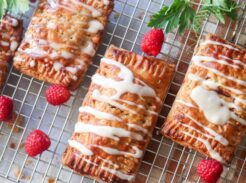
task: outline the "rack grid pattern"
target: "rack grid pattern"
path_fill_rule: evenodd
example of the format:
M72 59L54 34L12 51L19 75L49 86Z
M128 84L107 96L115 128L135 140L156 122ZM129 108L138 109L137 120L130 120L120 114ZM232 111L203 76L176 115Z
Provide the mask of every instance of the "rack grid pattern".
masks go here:
M62 106L56 107L47 104L44 96L44 92L48 84L21 74L10 67L6 83L1 93L13 98L17 115L14 125L4 123L0 123L0 182L30 182L37 183L41 182L78 183L95 183L95 181L78 175L67 168L61 165L61 156L73 131L74 125L77 119L78 109L87 91L92 76L100 63L100 59L104 54L107 47L111 44L142 54L140 47L141 39L145 32L149 30L147 23L151 15L158 10L164 5L169 5L173 0L115 0L115 7L104 35L102 43L93 62L88 71L82 86L76 91L72 92L72 96L68 102ZM180 36L175 32L166 35L166 41L159 57L177 64L176 72L169 90L168 94L165 99L152 139L145 154L137 179L137 183L167 183L171 182L175 183L188 182L186 183L201 182L196 173L196 165L204 156L181 146L161 136L159 131L169 111L184 77L186 72L196 44L206 33L214 33L224 38L244 47L246 46L246 7L242 7L239 13L240 17L237 23L232 22L228 20L225 25L218 23L213 17L209 17L203 24L201 36L196 37L191 29L186 32L184 36ZM226 167L219 182L242 183L246 181L246 135L237 150L230 167ZM29 157L24 153L23 145L27 134L32 130L37 128L42 130L51 136L52 144L50 149L39 156L34 158ZM29 12L18 16L24 20L24 26L27 27L37 3L33 3ZM202 6L200 0L193 0L194 8L198 9ZM245 0L237 0L238 4Z

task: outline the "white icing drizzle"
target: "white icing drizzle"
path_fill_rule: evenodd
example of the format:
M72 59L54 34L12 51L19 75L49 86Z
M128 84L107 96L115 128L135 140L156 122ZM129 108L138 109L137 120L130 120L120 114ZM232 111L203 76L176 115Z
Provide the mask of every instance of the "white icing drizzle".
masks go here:
M112 114L100 111L91 107L87 106L83 106L79 108L79 112L86 112L86 113L94 115L96 118L101 119L111 120L112 121L123 122L123 120L116 116ZM149 135L148 130L138 125L131 123L123 123L126 125L130 128L133 129L137 130Z
M228 44L223 43L211 40L206 40L199 45L205 45L209 44L222 46L230 49L233 50L240 51L238 49Z
M120 171L114 170L116 169L111 169L106 167L102 167L100 168L110 173L115 175L120 178L120 179L125 180L131 181L135 179L135 176L133 175L126 174Z
M113 65L120 68L120 71L118 75L122 80L118 81L114 80L110 78L107 78L101 75L97 74L96 74L92 77L92 81L97 84L103 86L108 88L112 88L116 90L117 92L116 94L111 97L115 99L120 99L121 95L128 92L131 93L137 94L141 97L146 96L153 97L157 97L157 96L154 90L146 84L143 85L143 86L136 84L133 82L134 78L134 75L133 74L127 67L120 63L110 59L104 58L101 61L106 63L110 65ZM105 83L107 83L106 86L105 85Z
M210 62L215 62L220 64L229 66L233 68L237 69L241 68L239 66L234 64L229 64L231 63L224 61L226 60L216 59L214 57L202 56L194 55L192 59L195 60Z
M97 33L99 31L104 29L104 27L102 23L100 21L96 20L93 20L89 22L89 26L87 30L87 32L92 33Z
M210 134L214 136L215 137L214 139L220 142L224 145L228 145L229 144L228 140L218 133L210 128L207 127L200 122L196 120L192 117L187 114L184 115L187 117L197 125L201 127Z
M86 47L85 47L81 49L83 53L87 54L91 56L94 56L96 52L93 46L93 43L91 41L87 41Z
M208 141L201 138L195 136L189 133L185 132L182 133L187 134L185 135L189 136L196 139L204 144L208 151L208 152L212 158L213 158L221 162L224 162L223 158L221 156L217 151L213 150L212 146L211 145Z
M29 65L31 66L29 67L35 67L36 64L34 60L32 60Z
M235 101L244 105L246 105L246 99L242 99L238 97L235 97Z
M122 99L118 99L116 100L127 104L130 105L136 106L138 108L146 110L147 112L153 115L159 116L158 115L158 113L154 111L150 110L147 110L144 105L138 104L135 103L127 100Z
M228 90L232 91L233 93L240 94L246 94L240 90L227 86L224 85L220 83L216 82L212 80L206 80L198 76L191 73L188 74L188 79L195 81L199 81L202 82L202 85L208 86L213 89L217 89L219 86Z
M191 93L191 98L196 102L200 109L202 109L205 116L208 120L209 121L217 125L223 125L227 123L230 118L231 118L237 121L243 125L246 125L246 120L243 119L239 117L232 111L230 111L230 108L234 108L238 110L242 110L242 108L236 104L227 102L220 98L218 94L217 93L213 91L209 91L204 88L200 86L199 86L195 88L194 88Z
M15 41L11 41L10 48L11 51L15 51L18 46L18 43Z
M61 70L64 66L61 62L55 62L53 65L53 67L57 72Z
M200 67L208 70L218 75L228 79L229 80L231 80L240 84L241 85L246 86L246 81L241 80L232 76L228 76L225 74L213 68L212 68L205 66L201 61L203 60L201 60L196 57L196 59L192 59L194 62L194 64Z
M52 29L56 29L57 28L57 24L56 24L53 22L48 22L47 24L47 28Z
M73 74L76 74L78 72L78 68L76 67L66 67L65 69L69 72Z
M133 132L131 132L122 128L118 128L109 126L102 126L90 124L83 123L81 122L77 122L75 126L75 132L78 133L93 133L100 136L110 138L114 140L118 141L121 139L118 137L124 137L131 138L136 140L141 141L143 140L143 136L137 133Z
M176 99L175 102L177 102L192 108L196 107L191 103L184 101L185 100Z
M70 59L74 57L75 56L71 53L67 51L61 51L61 56L65 58L66 59Z
M118 155L131 156L135 158L141 158L143 155L143 151L138 148L139 147L133 146L132 145L132 149L135 150L135 153L131 153L123 151L118 150L118 149L107 147L102 146L98 145L93 145L91 146L96 147L111 155Z
M102 112L98 110L88 106L83 106L79 108L79 112L83 113L81 112L83 112L91 114L100 119L104 119L114 121L122 121L121 119L114 115L109 113Z
M201 134L206 137L212 139L214 139L214 137L208 134L206 134L194 127L184 123L178 121L176 122L183 126L192 130L200 134ZM225 145L224 143L223 145Z
M211 91L207 90L201 86L198 86L192 90L191 95L190 95L193 100L199 107L203 112L208 121L213 123L217 125L223 125L227 123L227 122L230 118L230 111L228 107L223 101L215 91Z
M244 63L243 62L243 61L229 58L229 57L222 55L220 55L220 57L231 61L235 63L236 64L243 66L245 68L246 68L246 64Z
M84 3L79 1L80 0L70 0L73 2L89 10L90 11L91 11L93 17L98 17L102 15L102 13L100 11L96 9L92 6L90 6Z
M123 180L127 180L130 181L135 179L135 176L133 175L126 174L121 171L113 169L103 166L101 166L100 169L104 170L112 174L117 176L118 177ZM116 163L115 165L112 161L104 159L100 157L97 158L101 159L104 163L105 162L112 165L116 167ZM98 167L99 165L85 158L82 158L84 161L88 163ZM118 169L118 166L117 167Z
M80 143L75 140L68 140L69 146L70 146L80 151L83 155L92 156L94 153L84 145Z
M110 96L111 97L103 95L102 95L99 90L94 90L92 94L92 98L98 101L107 103L118 108L122 110L125 110L134 114L138 114L137 113L136 111L129 108L123 105L118 102L114 101L112 97Z
M109 5L109 0L103 0L104 5Z
M9 46L9 42L3 41L0 42L2 46L6 47Z

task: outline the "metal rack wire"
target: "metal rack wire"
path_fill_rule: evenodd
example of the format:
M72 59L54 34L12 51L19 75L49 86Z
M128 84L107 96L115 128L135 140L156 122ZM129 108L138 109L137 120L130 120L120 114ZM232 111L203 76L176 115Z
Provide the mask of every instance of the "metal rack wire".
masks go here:
M87 74L82 86L76 91L72 93L72 97L66 104L59 107L54 107L47 104L44 96L44 92L48 84L21 74L11 67L2 94L7 95L13 98L18 117L13 126L5 123L0 123L0 182L31 182L35 183L44 182L51 182L91 183L95 181L78 175L60 164L60 160L68 139L71 135L78 115L78 109L85 95L90 83L90 78L97 68L100 60L108 46L112 44L141 54L140 45L140 41L144 33L148 30L147 25L150 15L157 11L164 5L169 5L172 0L115 0L115 7L113 12L101 45ZM204 22L201 35L198 39L191 30L187 31L184 36L180 36L175 32L166 35L166 41L163 47L161 57L177 64L176 72L161 111L152 139L144 157L137 179L137 183L159 183L200 182L199 178L196 174L196 166L198 161L204 157L200 154L183 147L159 135L159 131L168 112L169 111L186 72L196 43L201 39L203 35L209 32L214 33L237 44L245 47L246 43L246 9L244 6L240 13L240 18L237 24L229 21L224 25L220 24L211 17ZM219 182L241 183L246 182L246 135L237 150L230 167L225 167L222 177ZM23 149L23 144L26 136L31 130L37 128L41 129L51 137L52 143L51 148L40 156L33 158L27 156ZM26 15L19 15L24 21L25 28L27 27L36 4L32 4L31 9ZM201 5L199 0L193 2L195 8L199 9Z

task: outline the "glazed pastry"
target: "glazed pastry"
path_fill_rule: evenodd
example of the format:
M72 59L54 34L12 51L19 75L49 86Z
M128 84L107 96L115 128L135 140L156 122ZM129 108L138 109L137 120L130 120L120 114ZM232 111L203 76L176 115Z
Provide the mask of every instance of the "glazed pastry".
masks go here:
M229 163L232 159L236 147L239 143L246 130L246 50L230 43L213 35L208 35L205 40L198 47L192 59L191 65L187 73L183 84L178 94L171 110L163 127L162 132L165 136L183 145L198 151L223 163Z
M75 90L81 83L89 65L100 43L101 38L109 16L113 8L113 0L96 1L90 0L41 0L31 21L24 39L14 59L14 67L24 73L41 80L65 86Z
M134 53L111 46L102 60L99 68L93 77L89 90L79 111L80 112L78 121L75 126L75 132L69 141L69 146L65 151L63 158L63 164L71 168L81 174L95 179L102 182L121 183L133 182L145 149L150 139L161 107L162 101L167 92L174 70L174 65L168 63L164 61L153 58L139 56Z
M0 24L0 87L2 87L4 83L7 72L8 61L12 58L19 44L22 34L23 29L22 25L22 21L15 18L9 15L5 15Z

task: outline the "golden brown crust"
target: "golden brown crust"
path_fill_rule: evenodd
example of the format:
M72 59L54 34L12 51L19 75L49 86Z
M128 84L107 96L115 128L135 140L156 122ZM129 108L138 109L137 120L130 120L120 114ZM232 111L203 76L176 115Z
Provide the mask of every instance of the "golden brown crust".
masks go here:
M246 86L244 82L246 82L246 49L234 45L214 35L207 35L205 40L206 44L201 43L196 50L192 63L187 73L182 86L177 96L173 106L164 124L162 131L163 135L184 146L191 148L211 157L213 158L212 151L219 153L225 163L229 163L232 159L236 147L239 143L246 130L246 126L233 118L223 125L217 125L208 121L203 112L203 111L190 96L193 89L199 86L203 85L207 90L216 92L220 98L231 105L230 111L232 112L243 121L246 120L246 116L245 112L246 106L243 102L237 102L237 98L245 100L246 98ZM198 62L193 60L201 56L210 57L223 61L218 62L214 61L206 61L202 59ZM208 128L222 136L229 143L222 142L222 140L215 139L215 135L204 129ZM205 85L203 81L208 81L215 85ZM190 78L191 74L196 77L201 78L197 80ZM216 41L216 44L212 44L211 41ZM212 150L208 149L208 146L211 146ZM195 121L197 121L200 125L196 124ZM184 133L186 133L193 135L191 136ZM185 104L181 102L187 102ZM187 106L191 104L192 106Z
M22 34L23 29L22 25L22 21L15 18L9 15L5 15L0 24L0 86L1 88L5 80L7 70L7 66L8 62L13 56L16 49L19 44Z
M104 126L118 128L141 136L142 140L136 140L133 136L129 137L125 136L121 137L117 140L108 137L104 137L94 133L74 133L71 139L76 141L84 145L91 150L94 154L90 156L83 155L73 147L69 146L64 153L63 158L63 164L68 166L79 173L93 178L103 182L121 183L132 182L135 175L139 167L142 156L136 157L133 155L111 155L104 151L101 147L113 148L118 151L125 152L132 154L137 153L137 149L144 151L149 141L157 119L157 114L161 107L161 103L158 98L162 101L167 92L174 70L174 65L166 63L165 61L147 57L143 57L131 52L111 46L105 54L106 59L114 60L128 68L134 74L134 83L143 86L143 82L155 91L157 97L145 96L140 97L137 93L124 92L119 99L106 99L106 101L99 100L105 96L111 96L115 95L120 87L116 89L108 87L107 82L103 83L104 87L93 80L83 103L82 107L90 107L96 110L112 115L121 121L121 122L113 118L107 119L96 116L90 113L81 111L79 117L79 122L96 126ZM96 74L93 78L98 75L118 81L123 80L118 74L123 70L119 66L107 63L102 60L99 68ZM124 179L104 169L109 168L128 176L129 180ZM94 97L95 91L99 91L102 95L99 99ZM134 125L145 130L139 130L130 126ZM125 107L116 106L120 104ZM124 77L130 76L125 74ZM113 100L117 105L112 103ZM143 107L136 107L141 105Z
M113 0L108 1L110 4L104 4L103 1L81 0L72 0L69 4L66 0L52 1L42 0L34 14L24 39L14 59L14 67L24 73L38 79L52 83L63 85L72 89L76 89L82 81L85 73L100 43L103 31L107 23L108 17L112 10L114 5Z

